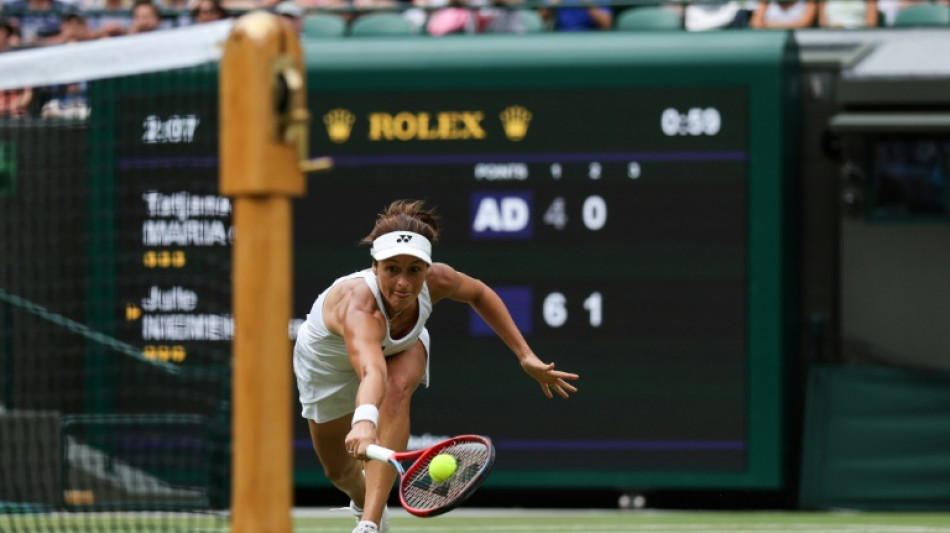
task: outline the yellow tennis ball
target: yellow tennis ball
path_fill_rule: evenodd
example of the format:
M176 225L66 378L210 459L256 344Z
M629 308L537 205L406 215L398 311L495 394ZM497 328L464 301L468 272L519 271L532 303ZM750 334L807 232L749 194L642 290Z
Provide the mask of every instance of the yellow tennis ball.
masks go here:
M438 482L443 482L453 475L457 469L457 460L451 455L443 453L435 456L429 463L429 474L433 481Z

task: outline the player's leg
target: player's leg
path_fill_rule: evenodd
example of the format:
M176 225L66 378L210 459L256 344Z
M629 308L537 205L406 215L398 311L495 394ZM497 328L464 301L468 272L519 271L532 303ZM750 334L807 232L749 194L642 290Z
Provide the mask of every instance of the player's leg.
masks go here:
M380 409L380 424L377 434L379 443L386 448L399 451L406 449L410 433L410 409L411 397L425 375L427 362L427 353L423 344L420 340L404 352L387 358L387 382L386 395ZM395 470L389 465L376 461L368 461L365 466L366 482L366 496L363 519L379 524L385 506L396 476Z
M325 423L318 423L308 419L308 423L314 448L323 467L326 477L339 489L350 497L357 506L363 506L366 486L362 470L362 464L347 453L344 442L346 435L350 432L352 415L348 415Z

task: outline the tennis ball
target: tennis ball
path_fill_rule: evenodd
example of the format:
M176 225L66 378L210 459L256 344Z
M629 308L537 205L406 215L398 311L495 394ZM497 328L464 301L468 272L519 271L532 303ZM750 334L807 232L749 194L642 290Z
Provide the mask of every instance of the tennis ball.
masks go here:
M451 455L443 453L435 456L429 463L429 474L433 481L438 482L443 482L453 475L457 469L457 460Z

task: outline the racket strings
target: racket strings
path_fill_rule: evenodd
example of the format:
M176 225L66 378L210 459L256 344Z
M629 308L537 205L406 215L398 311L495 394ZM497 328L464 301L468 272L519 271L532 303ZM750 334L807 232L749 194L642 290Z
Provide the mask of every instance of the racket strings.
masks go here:
M481 474L491 459L491 451L484 443L476 442L464 442L451 445L440 452L452 455L456 459L458 467L455 473L445 481L436 482L431 479L427 463L416 469L412 476L406 479L403 486L403 496L407 504L414 508L422 510L438 508L448 504L463 495L470 482Z

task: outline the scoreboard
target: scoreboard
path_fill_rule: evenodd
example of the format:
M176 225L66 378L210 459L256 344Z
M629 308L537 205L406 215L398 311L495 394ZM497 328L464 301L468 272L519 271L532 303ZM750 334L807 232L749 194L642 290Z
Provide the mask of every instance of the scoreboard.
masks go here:
M471 432L492 436L500 454L490 482L497 486L704 487L777 487L781 482L781 363L789 350L786 241L787 161L795 136L786 115L795 105L794 62L785 35L612 35L513 37L428 41L358 41L304 44L309 76L312 154L333 156L334 170L310 178L308 195L295 205L296 313L302 319L318 293L337 276L371 265L368 250L354 244L371 230L375 215L392 199L423 198L442 215L444 230L433 257L488 283L499 293L531 346L541 358L580 375L579 392L569 400L548 400L474 311L455 302L439 302L428 325L432 337L431 386L415 393L412 437L419 445L440 436ZM298 457L298 471L318 467L305 449Z
M450 435L474 430L494 437L499 450L499 467L548 468L583 451L584 468L625 469L692 468L716 471L744 469L746 449L746 236L747 138L746 94L743 88L710 88L699 98L689 88L661 88L387 92L366 96L332 92L315 96L311 111L326 122L327 142L337 168L312 180L310 194L295 207L296 246L312 253L312 261L298 258L295 293L300 316L333 276L371 265L368 250L353 245L372 228L376 212L395 198L423 198L438 209L446 228L433 256L495 287L538 356L582 375L579 394L567 401L548 402L485 323L469 308L449 301L438 304L430 321L432 386L419 394L413 410L414 432ZM350 134L331 137L341 115L352 118ZM334 251L348 255L345 264L321 265L323 256Z
M488 486L568 488L779 488L782 483L782 367L794 347L793 258L786 252L791 230L787 211L796 93L793 41L773 32L613 34L496 36L432 39L346 39L304 43L310 98L312 155L331 155L335 168L309 178L307 196L294 201L294 333L320 292L337 277L371 266L368 248L358 245L385 204L400 198L423 199L442 216L443 232L432 256L494 287L539 358L582 376L573 398L548 400L517 363L517 359L472 310L454 301L439 302L427 326L432 336L431 384L414 395L411 447L458 433L481 433L493 438L499 456ZM116 202L117 236L114 328L125 342L150 349L145 356L187 369L225 364L232 331L227 273L232 235L230 202L217 195L217 111L213 77L185 92L182 84L152 74L130 89L119 83L98 91L117 143L111 166ZM295 429L295 476L297 485L327 485L310 443L305 422L298 418Z

